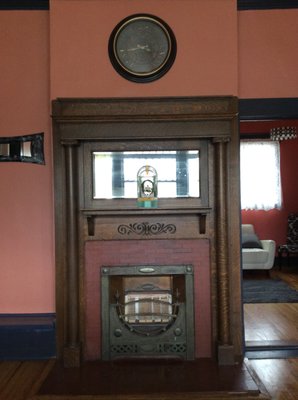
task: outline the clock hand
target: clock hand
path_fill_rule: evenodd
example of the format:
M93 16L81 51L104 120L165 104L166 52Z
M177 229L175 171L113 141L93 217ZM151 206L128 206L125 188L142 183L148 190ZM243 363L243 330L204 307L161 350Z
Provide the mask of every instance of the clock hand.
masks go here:
M131 48L125 49L127 50L122 49L120 50L121 52L128 51L144 50L150 52L151 52L151 49L147 46L149 45L145 45L143 46L138 44L137 47Z
M137 45L138 48L142 50L147 50L145 51L151 52L151 49L147 46L149 45L143 45L145 46L139 45Z

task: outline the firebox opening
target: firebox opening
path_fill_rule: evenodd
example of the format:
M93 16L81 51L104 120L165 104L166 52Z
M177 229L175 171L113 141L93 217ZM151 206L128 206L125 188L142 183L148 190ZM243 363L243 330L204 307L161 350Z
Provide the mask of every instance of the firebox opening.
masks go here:
M116 303L116 308L119 319L129 330L142 335L156 335L161 333L169 328L174 323L178 316L180 302L185 302L185 287L184 276L170 276L120 277L112 277L110 280L110 302Z
M103 332L102 354L108 359L120 357L137 357L168 356L193 359L193 338L194 334L193 319L193 275L192 266L157 266L127 267L102 267L102 316L106 316L103 320Z

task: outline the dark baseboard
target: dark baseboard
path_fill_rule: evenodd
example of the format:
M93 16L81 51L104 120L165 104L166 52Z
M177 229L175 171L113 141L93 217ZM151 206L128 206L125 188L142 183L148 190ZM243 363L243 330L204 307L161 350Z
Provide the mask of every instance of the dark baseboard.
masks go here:
M55 358L56 354L55 325L55 314L0 314L0 360L30 360Z
M283 358L298 358L298 342L290 341L278 341L252 341L251 342L247 341L245 344L245 357L249 359L265 359L270 358L274 359Z
M277 268L282 271L282 270L287 271L294 269L292 270L297 270L298 260L298 258L296 254L294 255L290 255L289 258L283 256L281 260L281 264L278 262L280 261L277 257L275 263L276 268Z

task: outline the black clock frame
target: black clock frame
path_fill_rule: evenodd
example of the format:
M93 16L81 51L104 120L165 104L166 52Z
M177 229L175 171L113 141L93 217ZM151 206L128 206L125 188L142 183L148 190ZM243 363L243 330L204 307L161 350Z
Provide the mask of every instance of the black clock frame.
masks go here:
M114 68L121 76L130 81L138 83L146 83L154 81L160 78L167 73L172 66L175 60L177 51L177 44L175 36L172 30L167 23L158 17L154 16L150 14L135 14L129 16L122 20L116 25L111 34L109 40L108 47L108 51L111 63ZM169 47L170 51L167 59L165 63L158 69L150 73L141 75L136 73L131 72L124 68L118 60L117 56L115 53L115 41L120 32L123 27L128 25L130 21L133 22L137 19L142 19L147 20L148 18L151 22L155 22L164 29L169 39Z

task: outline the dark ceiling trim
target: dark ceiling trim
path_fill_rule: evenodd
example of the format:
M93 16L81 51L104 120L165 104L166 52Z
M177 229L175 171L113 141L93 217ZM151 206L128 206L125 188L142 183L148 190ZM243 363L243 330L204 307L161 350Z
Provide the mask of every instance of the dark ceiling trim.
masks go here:
M285 9L298 8L298 0L237 0L237 7L239 11L252 10L280 9ZM0 0L0 10L49 10L49 0Z
M268 98L264 99L239 99L239 115L241 121L250 120L264 120L287 119L298 119L298 98Z
M0 0L0 10L49 10L49 0Z
M298 0L238 0L237 5L237 7L239 11L250 10L258 10L279 9L287 9L298 8Z

